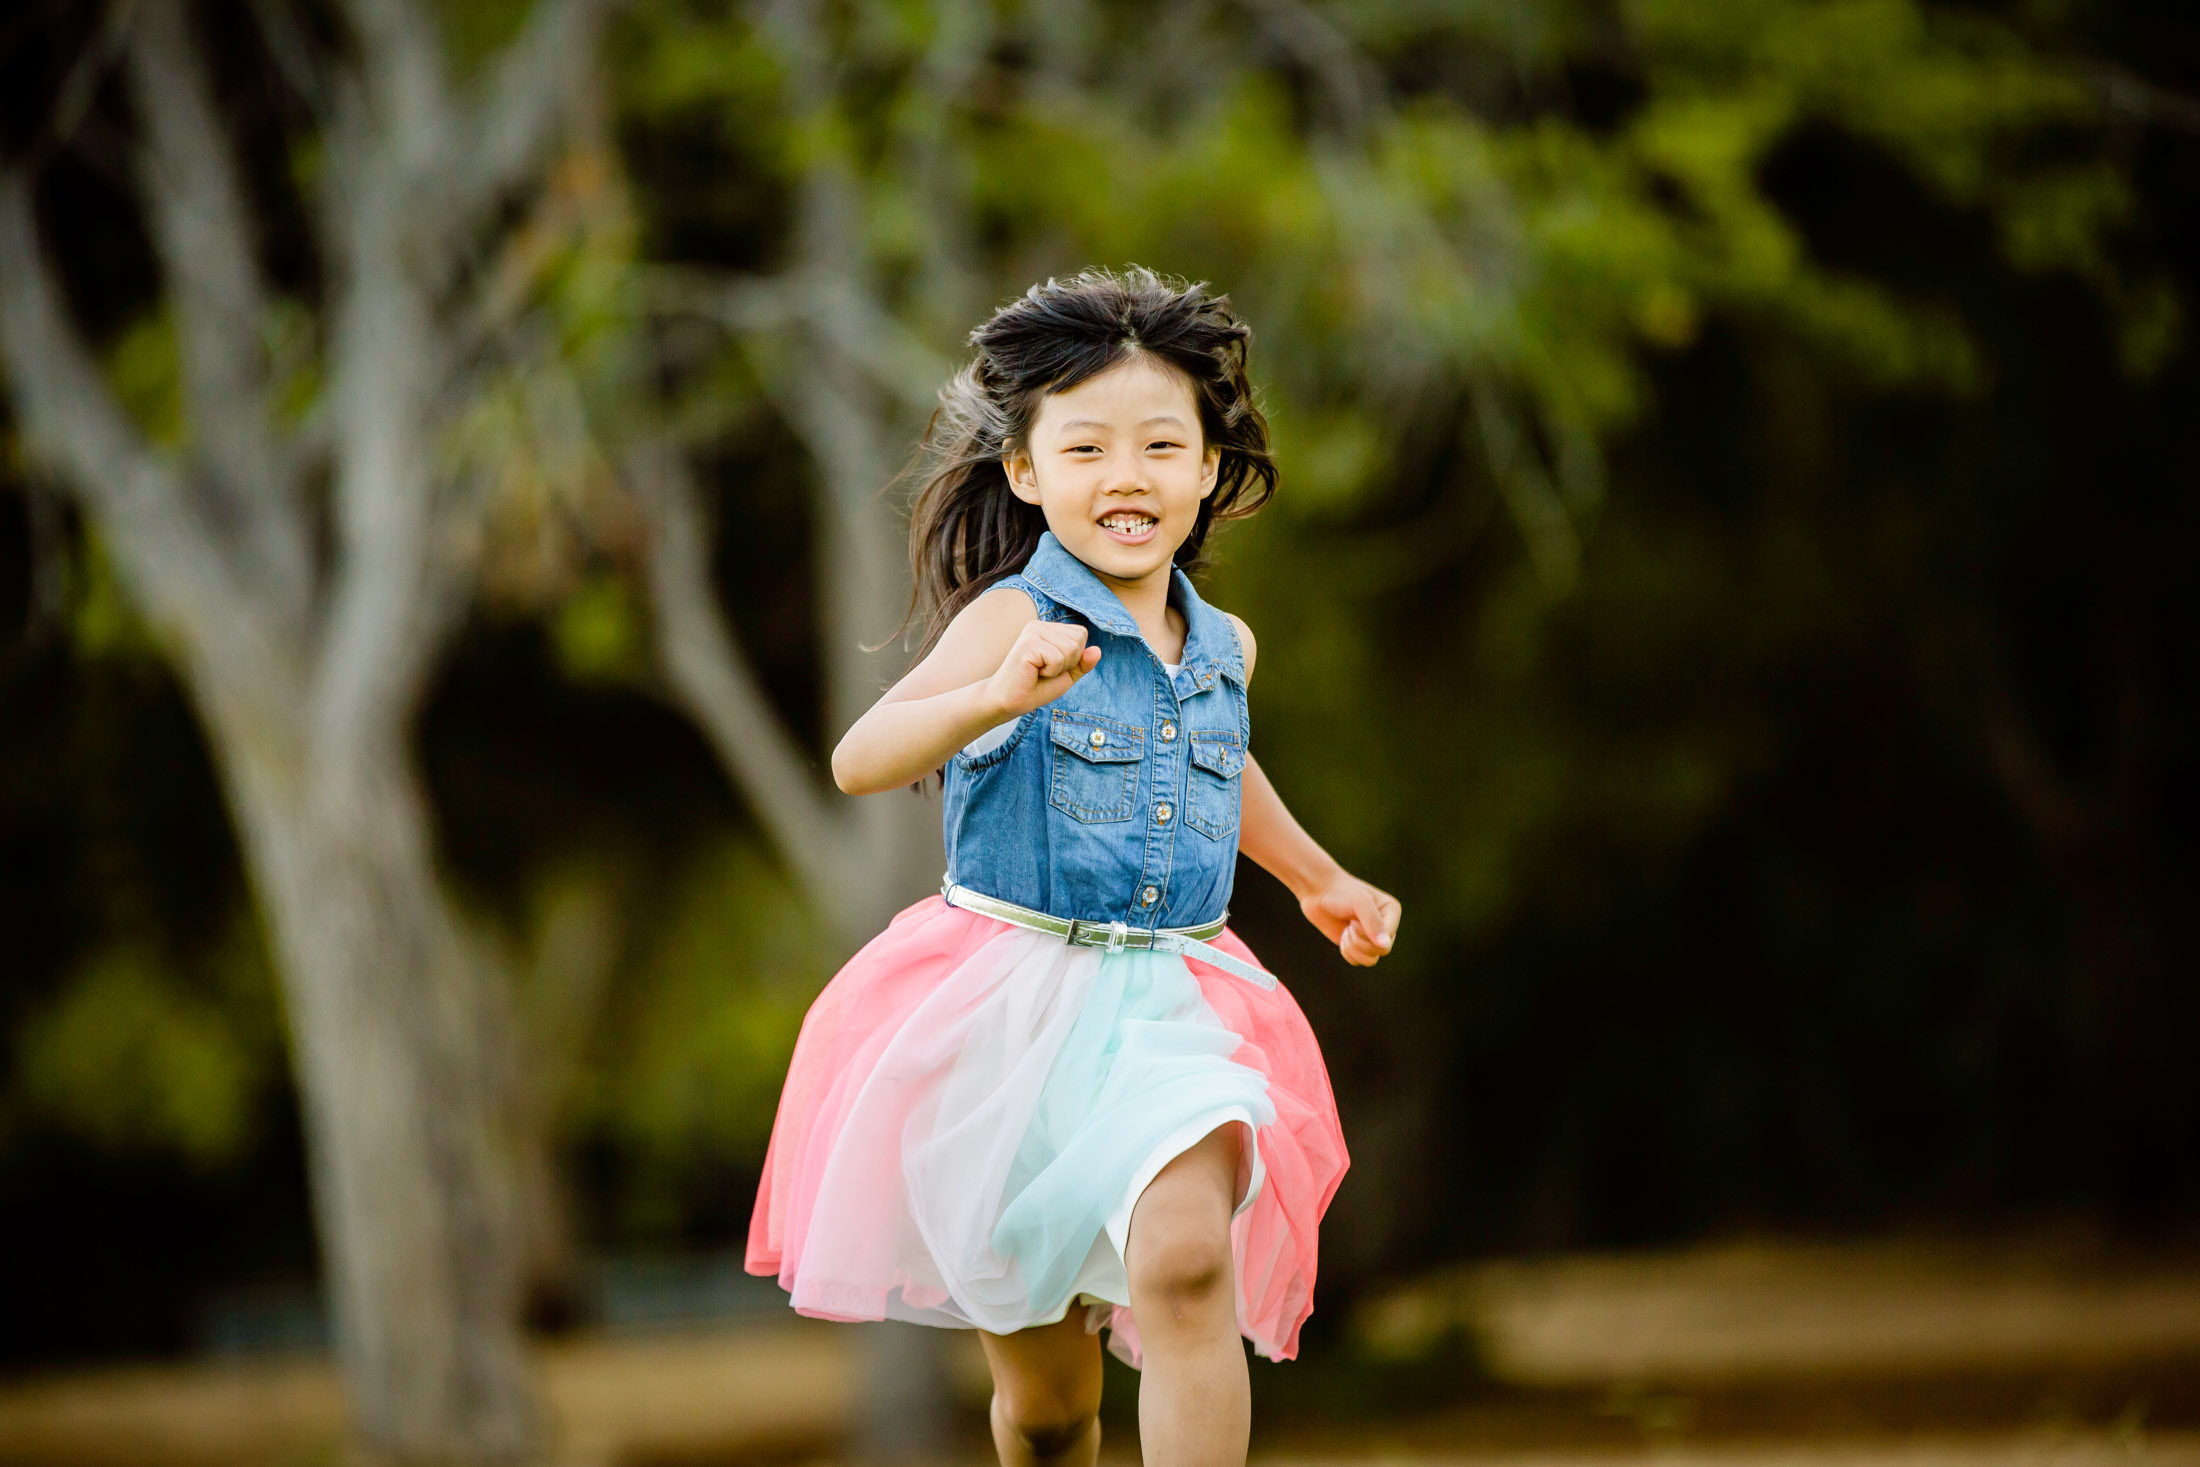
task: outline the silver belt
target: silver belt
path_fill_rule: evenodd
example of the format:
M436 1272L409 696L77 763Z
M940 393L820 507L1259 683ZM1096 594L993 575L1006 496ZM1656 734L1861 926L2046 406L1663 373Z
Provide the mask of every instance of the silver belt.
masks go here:
M1077 919L1064 919L981 893L944 879L941 894L949 904L1017 926L1061 937L1070 945L1102 948L1108 951L1147 950L1195 958L1264 989L1274 989L1279 981L1274 975L1207 943L1225 929L1226 917L1194 928L1134 928L1121 921L1098 923Z

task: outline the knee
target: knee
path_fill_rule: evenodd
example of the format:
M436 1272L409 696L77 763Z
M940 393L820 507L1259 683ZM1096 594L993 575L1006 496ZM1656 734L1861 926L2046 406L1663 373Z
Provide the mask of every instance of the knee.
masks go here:
M993 1408L999 1425L1005 1426L1040 1461L1061 1456L1077 1446L1093 1428L1097 1415L1097 1401L1085 1401L1068 1394L1010 1395L996 1391Z
M1135 1292L1169 1304L1175 1313L1225 1298L1231 1281L1232 1262L1226 1230L1197 1230L1156 1230L1147 1238L1134 1240L1129 1268Z

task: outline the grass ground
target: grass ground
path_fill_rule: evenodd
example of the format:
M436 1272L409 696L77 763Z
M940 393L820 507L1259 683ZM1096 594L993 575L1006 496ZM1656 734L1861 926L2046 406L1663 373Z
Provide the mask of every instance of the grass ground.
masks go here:
M1272 1467L1453 1462L1524 1467L1653 1460L1661 1467L1792 1467L2200 1464L2200 1264L2034 1240L2016 1244L1758 1244L1657 1255L1482 1265L1420 1280L1370 1304L1352 1326L1350 1346L1292 1366L1256 1368L1256 1458ZM561 1342L543 1347L539 1361L561 1461L573 1467L697 1467L829 1460L845 1452L859 1384L855 1330L788 1319L750 1328ZM0 1467L313 1467L344 1462L344 1410L327 1363L304 1358L243 1363L168 1364L21 1380L0 1387ZM1128 1372L1112 1377L1108 1458L1136 1460ZM968 1336L956 1336L954 1377L966 1403L983 1402L984 1376ZM969 1459L985 1460L972 1411Z

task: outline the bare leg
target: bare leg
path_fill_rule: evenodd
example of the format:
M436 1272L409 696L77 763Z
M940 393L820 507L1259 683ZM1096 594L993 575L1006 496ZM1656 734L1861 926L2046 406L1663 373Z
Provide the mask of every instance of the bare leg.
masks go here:
M1236 1199L1241 1127L1232 1122L1216 1130L1166 1166L1142 1194L1133 1211L1127 1257L1133 1311L1145 1354L1139 1406L1143 1460L1153 1467L1242 1467L1248 1450L1250 1411L1248 1371L1235 1317L1235 1281L1229 1227Z
M1084 1330L1083 1311L1073 1303L1068 1316L1060 1322L1003 1335L979 1332L995 1384L990 1413L993 1438L1003 1467L1038 1467L1044 1463L1064 1467L1089 1467L1097 1460L1100 1432L1097 1414L1101 1396L1102 1376L1099 1339Z

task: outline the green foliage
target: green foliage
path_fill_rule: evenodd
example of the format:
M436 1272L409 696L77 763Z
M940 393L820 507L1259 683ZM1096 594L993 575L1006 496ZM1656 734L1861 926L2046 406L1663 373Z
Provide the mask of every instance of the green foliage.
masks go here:
M607 449L612 426L627 420L625 396L636 388L634 226L610 159L595 145L572 148L553 171L547 188L498 261L488 307L503 328L494 354L441 446L444 474L490 500L480 591L498 609L552 614L558 648L575 656L574 671L596 678L631 670L636 643L615 621L619 613L602 561L632 557L639 529ZM569 619L556 610L570 595L581 600Z
M430 10L440 30L445 54L454 70L461 76L474 72L517 34L532 10L533 0L440 0Z
M757 129L765 130L767 147L785 148L788 122L780 112L782 64L751 26L733 23L723 8L662 3L642 8L637 22L622 27L614 39L613 56L623 109L632 119L660 124L693 115L704 119L723 143L746 150L758 147Z
M71 641L85 657L148 658L158 655L157 643L120 584L111 556L107 553L96 531L87 526L76 544L70 624Z
M176 331L172 316L164 311L146 315L129 328L113 348L107 363L107 376L116 398L151 444L173 450L184 446L189 427L182 405L182 390Z
M269 407L277 421L295 429L323 404L323 378L319 331L312 313L296 300L282 299L271 305L263 331L274 386Z
M1903 0L1643 0L1619 8L1360 5L1313 7L1304 23L1329 35L1309 76L1293 78L1243 19L1181 20L1168 32L1149 6L1098 7L1077 25L1048 5L984 16L940 4L866 10L821 39L832 51L830 84L795 93L778 31L669 2L640 8L621 48L621 91L639 125L711 117L728 162L768 197L825 177L848 191L867 269L912 331L948 354L973 317L1038 274L1130 259L1226 284L1261 328L1260 369L1323 515L1378 497L1397 466L1373 447L1415 433L1434 405L1476 399L1461 445L1484 459L1547 588L1569 588L1601 494L1600 445L1647 409L1646 360L1691 345L1712 313L1775 325L1881 387L1975 393L1981 384L1975 343L1951 306L1817 260L1763 186L1767 160L1803 127L1831 127L1883 150L1954 206L1987 211L2021 267L2078 272L2117 306L2134 370L2160 363L2177 341L2176 294L2156 278L2126 279L2106 245L2130 204L2114 159L2041 144L2092 124L2098 104L2080 77L2006 27ZM1629 68L1642 95L1615 123L1587 121L1549 103L1567 66L1584 57ZM1407 62L1471 80L1386 100L1385 73ZM1493 111L1480 67L1509 69L1528 107ZM986 60L986 36L1027 45L1019 65ZM687 216L694 200L645 200L660 218Z
M589 577L554 609L551 636L563 671L582 682L618 682L636 679L646 671L646 646L640 609L626 580L605 574Z
M2036 162L2038 138L2092 121L2093 97L2074 75L1990 21L1939 15L1910 0L1646 0L1619 8L1548 6L1531 25L1511 7L1337 6L1319 14L1375 80L1353 120L1282 72L1230 21L1182 41L1187 60L1138 54L1139 6L1106 9L1127 45L1053 72L1042 58L957 93L943 78L969 74L945 5L881 11L830 39L847 84L791 99L769 59L774 33L668 5L639 13L625 87L653 122L721 87L729 116L786 118L783 147L744 155L780 189L826 175L849 187L869 264L906 323L946 353L975 312L1041 273L1131 259L1226 284L1254 321L1286 485L1275 521L1233 533L1217 585L1276 635L1262 678L1294 796L1312 809L1355 812L1339 842L1393 863L1403 847L1444 875L1444 921L1486 936L1520 909L1519 871L1580 827L1630 830L1641 843L1685 843L1768 752L1748 713L1724 709L1615 740L1553 695L1583 636L1608 636L1649 665L1720 611L1718 551L1684 536L1596 551L1607 581L1565 608L1604 498L1601 446L1650 410L1649 365L1693 344L1713 317L1778 332L1839 363L1867 388L1974 394L1984 385L1976 343L1951 304L1818 260L1763 183L1768 160L1804 127L1832 128L1882 150L1952 206L1987 211L2022 268L2072 270L2115 292L2104 240L2124 216L2126 190L2110 160ZM1381 632L1350 598L1405 586L1476 538L1491 497L1515 526L1532 572L1498 577L1447 659L1440 726L1368 727L1367 710L1396 701ZM1526 112L1495 113L1470 86L1383 101L1381 75L1407 57L1495 52L1525 77ZM1428 442L1474 459L1441 509L1394 535L1339 539L1338 526L1382 509ZM1576 56L1626 57L1642 95L1615 123L1592 122L1532 100ZM2133 360L2171 349L2170 308L2157 304L2131 336ZM1444 819L1387 787L1409 769L1411 786L1446 790ZM1169 93L1164 76L1197 65L1197 87ZM1041 58L1048 11L1022 16ZM1299 756L1350 745L1368 758ZM1339 588L1316 605L1305 586Z
M633 1162L634 1180L622 1202L624 1227L645 1235L669 1232L677 1222L680 1187L698 1173L729 1165L744 1170L760 1167L786 1067L803 1014L831 968L831 947L793 882L748 840L737 840L694 862L674 889L652 904L649 935L576 1106L581 1126L614 1139Z
M263 1094L281 1061L271 986L253 929L241 927L214 957L214 991L208 994L147 947L124 944L95 953L48 1004L29 1018L16 1035L14 1103L26 1116L107 1150L168 1152L208 1169L237 1160L257 1138Z

